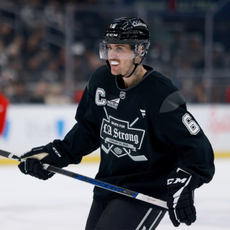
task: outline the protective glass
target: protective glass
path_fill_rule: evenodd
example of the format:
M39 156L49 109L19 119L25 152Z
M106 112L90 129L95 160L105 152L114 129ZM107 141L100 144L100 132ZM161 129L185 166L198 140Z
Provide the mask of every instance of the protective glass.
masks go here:
M128 47L121 44L116 44L115 46L111 47L110 44L100 43L99 47L99 51L100 59L107 59L105 60L112 59L132 59L136 57L138 55L135 55L135 50L130 48L130 45L128 49Z

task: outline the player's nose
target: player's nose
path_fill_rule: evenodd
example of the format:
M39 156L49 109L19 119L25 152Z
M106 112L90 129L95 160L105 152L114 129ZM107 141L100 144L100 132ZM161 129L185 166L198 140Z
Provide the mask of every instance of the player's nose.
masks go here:
M117 52L111 49L108 53L109 60L110 59L118 59L118 57Z

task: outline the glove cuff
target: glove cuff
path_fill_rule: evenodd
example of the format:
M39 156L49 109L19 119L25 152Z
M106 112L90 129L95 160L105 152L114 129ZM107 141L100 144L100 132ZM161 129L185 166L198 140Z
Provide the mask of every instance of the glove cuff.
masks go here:
M62 153L58 147L54 146L54 145L52 142L44 146L45 153L46 152L50 154L48 156L44 158L44 162L49 163L48 161L50 161L50 164L52 164L58 167L64 167L70 164L70 160L67 155Z
M192 172L189 170L185 170L181 168L177 168L176 171L172 172L167 179L167 186L170 187L175 187L187 186L192 188L193 190L199 187L200 181L199 177L193 172Z

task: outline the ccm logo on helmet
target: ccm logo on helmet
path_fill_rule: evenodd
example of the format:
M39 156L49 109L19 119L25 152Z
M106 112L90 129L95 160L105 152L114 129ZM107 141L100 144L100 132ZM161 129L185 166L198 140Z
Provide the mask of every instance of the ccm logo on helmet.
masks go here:
M118 34L108 33L107 32L106 37L118 37Z

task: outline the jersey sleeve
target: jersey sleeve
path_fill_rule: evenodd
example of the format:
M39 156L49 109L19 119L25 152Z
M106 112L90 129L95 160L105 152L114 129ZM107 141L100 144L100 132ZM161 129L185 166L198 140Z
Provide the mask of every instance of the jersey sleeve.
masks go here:
M54 140L53 144L58 147L61 151L63 153L67 156L64 157L69 159L69 163L80 163L83 156L89 154L95 150L100 146L99 123L98 109L95 105L93 97L90 93L88 85L84 91L82 98L77 109L75 120L76 118L76 123L70 131L66 135L63 140Z
M157 135L159 139L172 149L172 154L176 154L179 160L178 167L189 170L197 174L200 178L201 182L199 186L204 183L208 183L212 178L214 174L214 156L212 147L208 139L199 125L191 113L187 111L185 101L182 95L179 91L175 91L175 92L169 95L163 102L161 106L157 120Z

